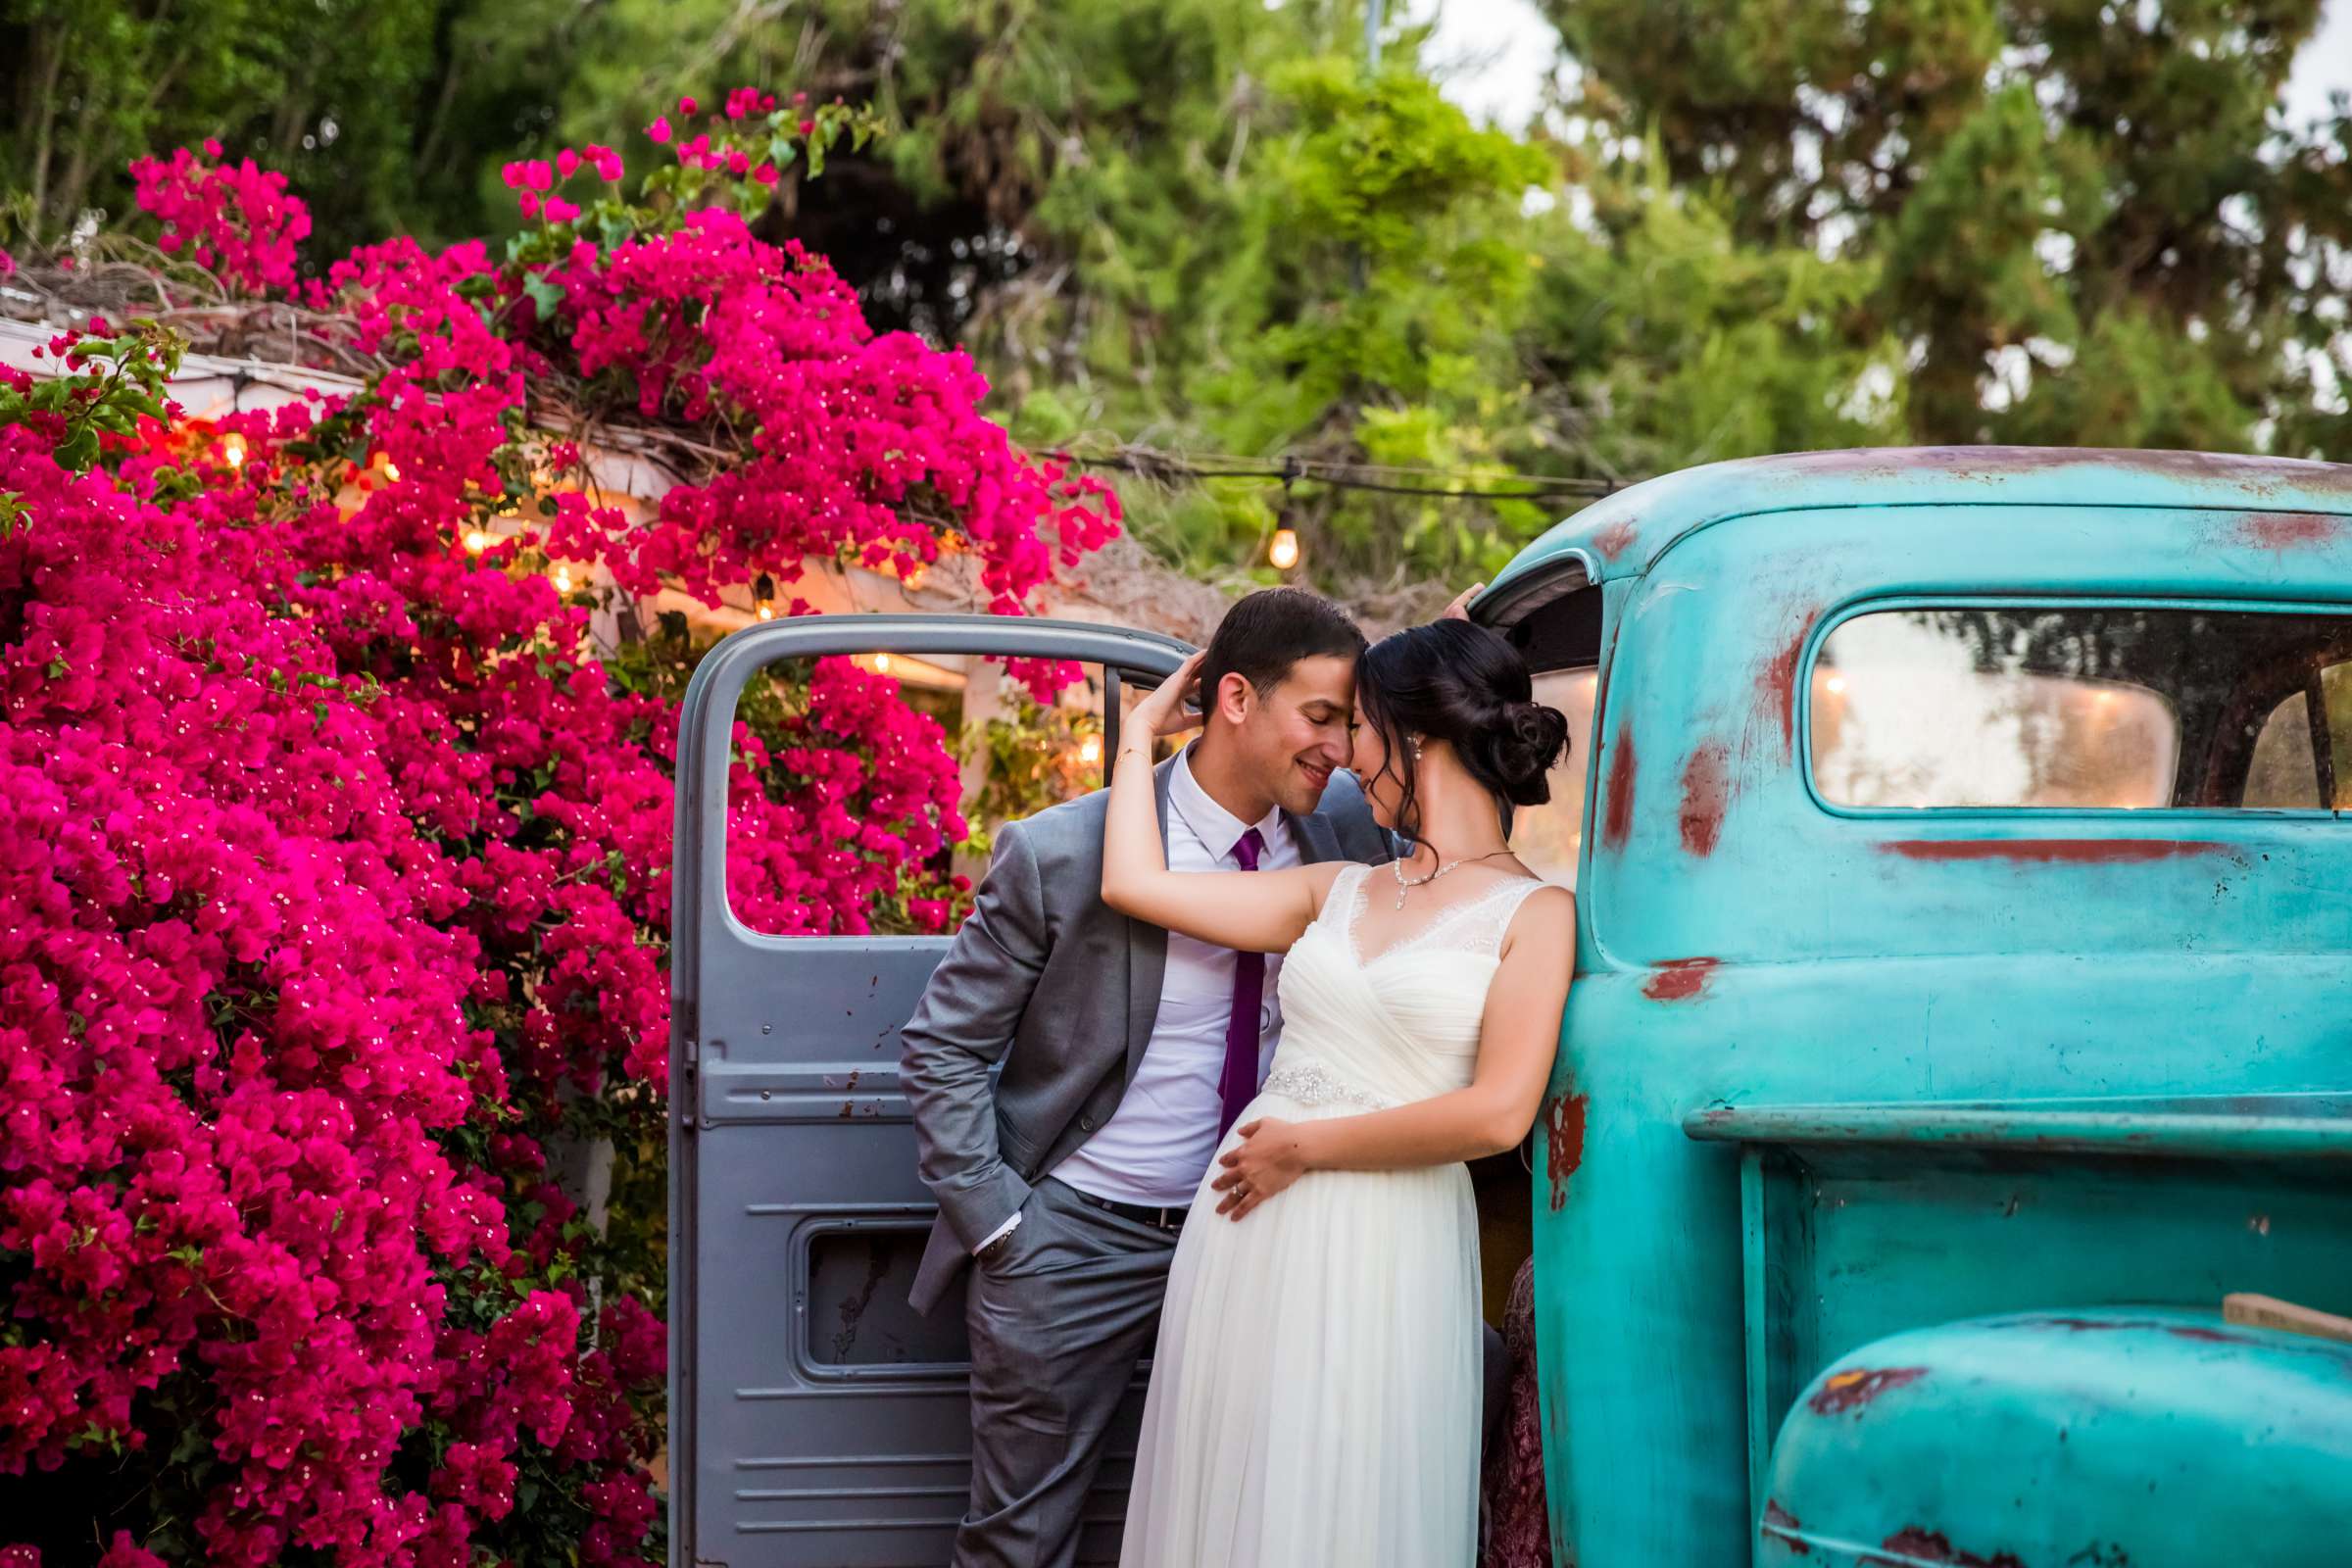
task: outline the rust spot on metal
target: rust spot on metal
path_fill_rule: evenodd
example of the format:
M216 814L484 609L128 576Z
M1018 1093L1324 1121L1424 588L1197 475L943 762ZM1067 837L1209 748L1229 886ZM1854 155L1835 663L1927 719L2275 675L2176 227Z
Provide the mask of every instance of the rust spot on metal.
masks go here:
M2046 1315L2025 1320L2029 1326L2062 1330L2070 1333L2122 1332L2160 1333L2197 1343L2260 1346L2267 1344L2265 1340L2230 1329L2139 1318L2091 1318L2058 1315Z
M1940 861L2001 860L2024 863L2137 863L2231 853L2230 847L2217 842L2137 838L2106 839L1913 839L1886 841L1879 846L1881 852L1918 860Z
M2295 549L2325 546L2336 540L2345 527L2345 518L2327 514L2284 513L2248 513L2236 518L2230 536L2237 543L2273 553L2282 553Z
M1605 848L1621 850L1630 838L1637 760L1630 724L1620 726L1614 750L1607 787L1608 794L1603 820L1602 841Z
M1806 629L1801 625L1764 666L1756 678L1756 701L1760 712L1769 720L1778 724L1785 756L1793 750L1793 717L1796 672Z
M1875 1555L1865 1561L1874 1564L1892 1564L1899 1568L1908 1568L1915 1564L1950 1565L1954 1568L2024 1568L2023 1561L2013 1553L1999 1552L1987 1557L1955 1547L1944 1534L1909 1526L1886 1538L1881 1544L1881 1550L1900 1555L1882 1558Z
M1672 960L1659 964L1643 988L1643 995L1653 1001L1674 1002L1690 1000L1701 994L1721 960L1711 956L1697 956Z
M857 1111L853 1101L845 1100L838 1114L838 1119L852 1119Z
M1906 1386L1924 1377L1929 1369L1917 1366L1874 1369L1852 1369L1832 1375L1806 1402L1816 1414L1832 1416L1859 1410L1889 1390Z
M2083 448L1931 447L1903 449L1866 448L1755 461L1788 473L1855 473L1891 478L1914 477L1924 471L1938 471L1963 479L1997 479L2005 475L2087 466L2228 483L2264 496L2287 487L2327 494L2352 492L2352 476L2343 466L2305 460L2262 458L2189 452Z
M1788 602L1784 617L1782 636L1776 650L1756 673L1750 716L1741 736L1742 751L1753 750L1760 732L1778 731L1781 757L1792 756L1797 674L1805 640L1819 616L1821 607L1806 598Z
M1682 843L1688 852L1702 858L1711 854L1718 844L1731 791L1729 749L1718 743L1708 743L1692 754L1683 772L1683 798L1679 820Z
M2024 1320L2026 1326L2060 1329L2072 1333L2116 1331L2133 1329L2143 1330L2155 1328L2158 1324L2145 1320L2124 1319L2098 1319L2057 1315L2044 1315Z
M1589 1097L1582 1094L1556 1096L1545 1103L1547 1169L1551 1210L1557 1212L1564 1208L1569 1179L1581 1165L1585 1146Z
M2206 1343L2236 1344L2259 1343L2233 1333L2193 1325L2167 1325L2166 1332L2182 1339Z
M1637 533L1636 520L1630 517L1618 520L1602 528L1592 536L1592 545L1605 559L1615 561L1634 543Z
M1762 1524L1764 1531L1771 1533L1795 1556L1809 1555L1809 1545L1795 1535L1801 1528L1799 1520L1775 1500L1768 1499L1765 1505Z

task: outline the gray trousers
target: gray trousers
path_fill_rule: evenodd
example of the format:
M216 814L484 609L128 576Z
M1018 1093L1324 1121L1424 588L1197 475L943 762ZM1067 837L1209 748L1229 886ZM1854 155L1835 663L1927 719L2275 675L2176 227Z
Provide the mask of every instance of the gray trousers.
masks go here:
M1004 1252L990 1263L975 1263L967 1294L967 1328L972 1365L973 1468L970 1500L957 1533L951 1568L1072 1568L1088 1496L1102 1463L1107 1431L1142 1360L1154 1344L1177 1234L1122 1218L1085 1202L1069 1187L1049 1177L1037 1185ZM1492 1326L1484 1326L1486 1438L1491 1445L1503 1405L1504 1345Z
M956 1542L952 1568L1069 1568L1075 1561L1087 1498L1101 1467L1107 1432L1141 1360L1154 1345L1176 1234L1092 1207L1063 1183L1048 1178L1036 1186L1004 1251L990 1263L975 1263L967 1294L973 1443L972 1494Z

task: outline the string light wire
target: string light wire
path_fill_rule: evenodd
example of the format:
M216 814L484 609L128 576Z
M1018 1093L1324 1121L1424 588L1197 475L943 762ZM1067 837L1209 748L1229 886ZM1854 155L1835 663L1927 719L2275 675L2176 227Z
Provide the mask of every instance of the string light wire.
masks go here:
M1402 467L1287 457L1277 465L1263 461L1217 455L1186 456L1139 446L1127 446L1105 453L1083 453L1062 449L1046 454L1054 460L1082 466L1127 472L1149 477L1207 479L1246 478L1316 483L1329 488L1438 499L1496 501L1576 497L1589 500L1608 496L1623 485L1615 478L1546 478L1537 475L1511 474L1509 487L1451 486L1409 483L1369 474L1463 474L1463 470Z

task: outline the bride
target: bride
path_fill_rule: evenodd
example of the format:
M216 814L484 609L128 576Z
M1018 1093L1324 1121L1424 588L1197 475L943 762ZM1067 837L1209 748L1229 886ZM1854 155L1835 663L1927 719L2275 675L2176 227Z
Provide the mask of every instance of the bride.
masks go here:
M1166 869L1151 773L1152 738L1190 727L1180 704L1195 672L1189 664L1137 707L1113 770L1102 889L1106 904L1130 915L1235 950L1289 954L1278 983L1285 1026L1269 1077L1205 1176L1173 1259L1127 1518L1121 1568L1470 1568L1476 1549L1482 1383L1477 1221L1465 1160L1516 1147L1533 1125L1551 1066L1574 957L1572 895L1536 879L1505 846L1507 808L1546 800L1545 771L1565 746L1566 720L1535 702L1523 661L1498 635L1463 620L1443 620L1388 636L1358 658L1353 770L1379 820L1415 846L1392 866L1314 864L1268 872L1178 873Z

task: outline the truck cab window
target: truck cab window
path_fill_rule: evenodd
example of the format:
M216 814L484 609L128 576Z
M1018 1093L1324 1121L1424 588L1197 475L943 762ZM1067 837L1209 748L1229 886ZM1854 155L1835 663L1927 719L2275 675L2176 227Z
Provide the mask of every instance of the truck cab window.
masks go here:
M1878 809L2326 809L2346 805L2347 738L2352 736L2352 616L2282 610L2083 604L1929 608L1865 612L1838 624L1825 641L1809 679L1809 733L1815 789L1829 805Z
M2281 700L2264 722L2255 742L2244 803L2247 807L2285 809L2352 809L2352 662L2339 662L2322 669L2303 689Z

